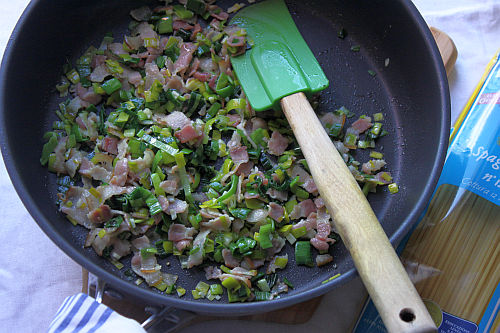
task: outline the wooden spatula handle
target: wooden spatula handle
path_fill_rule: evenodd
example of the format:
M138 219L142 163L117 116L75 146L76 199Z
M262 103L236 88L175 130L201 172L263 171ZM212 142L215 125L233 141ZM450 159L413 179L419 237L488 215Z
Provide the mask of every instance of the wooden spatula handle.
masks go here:
M281 99L282 108L303 152L320 194L324 200L338 231L350 253L362 279L389 332L432 332L437 331L434 323L421 299L406 273L400 261L362 191L328 136L304 94L297 93Z

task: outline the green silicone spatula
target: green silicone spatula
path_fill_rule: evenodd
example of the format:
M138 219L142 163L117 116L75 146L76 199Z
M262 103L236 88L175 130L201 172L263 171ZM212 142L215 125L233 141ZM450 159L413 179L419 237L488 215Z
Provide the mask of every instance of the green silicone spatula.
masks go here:
M319 191L347 248L350 252L357 269L388 330L392 332L432 332L437 330L421 299L410 280L362 191L326 133L309 103L306 96L320 91L328 86L328 80L294 23L283 0L268 0L242 9L230 22L246 29L249 40L253 42L252 48L242 55L231 59L234 70L253 108L258 111L281 108L286 116L305 157Z

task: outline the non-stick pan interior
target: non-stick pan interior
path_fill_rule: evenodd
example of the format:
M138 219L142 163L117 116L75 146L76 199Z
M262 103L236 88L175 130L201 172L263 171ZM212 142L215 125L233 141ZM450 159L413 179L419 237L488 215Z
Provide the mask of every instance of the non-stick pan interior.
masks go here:
M389 135L380 139L379 144L394 178L400 187L399 194L392 195L386 190L369 195L369 200L391 241L396 245L410 228L427 202L440 172L447 140L449 121L449 99L446 79L437 50L423 21L409 1L298 1L287 2L298 27L330 80L330 87L321 94L319 113L345 106L357 115L383 112ZM192 301L189 293L182 299L135 285L119 270L83 246L87 231L82 228L72 226L57 209L55 177L39 164L43 133L50 129L55 117L53 112L61 101L54 89L66 61L72 62L91 45L98 46L105 33L112 32L117 39L124 34L129 21L128 10L147 4L154 6L160 2L129 0L52 0L32 2L18 24L4 56L0 78L1 146L5 162L16 189L30 213L52 240L76 261L120 290L155 303L164 303L204 313L243 314L269 310L298 302L323 293L353 276L354 270L349 254L341 243L333 247L334 264L321 268L295 267L292 259L286 270L280 273L294 283L295 287L280 299L264 303L230 304L224 302ZM180 275L179 284L190 291L204 276L203 270L180 270L178 259L169 259L169 271ZM336 274L342 275L329 283L321 283ZM346 38L338 38L338 31L345 29ZM229 7L229 1L219 1L222 8ZM290 246L287 250L289 258L293 258L293 250ZM350 48L356 45L360 47L358 53Z

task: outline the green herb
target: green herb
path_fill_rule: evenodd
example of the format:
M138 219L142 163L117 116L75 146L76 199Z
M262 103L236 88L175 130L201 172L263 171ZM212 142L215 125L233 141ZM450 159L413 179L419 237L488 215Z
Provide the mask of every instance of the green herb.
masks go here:
M355 52L359 52L360 51L360 47L359 45L355 45L351 47L351 51Z
M347 31L343 28L341 28L338 32L338 34L337 34L339 38L344 39L347 35Z

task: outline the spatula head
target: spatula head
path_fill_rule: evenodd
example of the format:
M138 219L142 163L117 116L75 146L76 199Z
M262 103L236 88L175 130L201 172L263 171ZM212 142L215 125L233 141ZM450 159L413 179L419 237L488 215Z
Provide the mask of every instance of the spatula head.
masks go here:
M329 83L319 64L298 30L283 0L269 0L241 9L230 22L246 29L249 41L254 46L244 54L231 59L233 68L252 107L257 111L280 108L279 103L280 99L293 93L302 92L309 96L326 88Z

